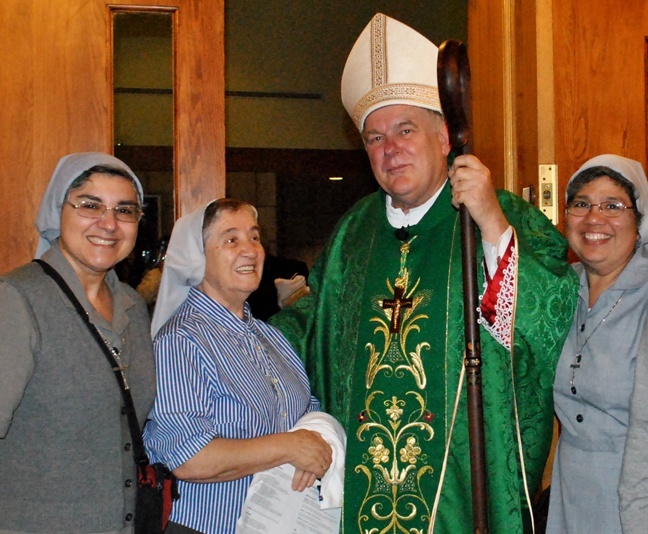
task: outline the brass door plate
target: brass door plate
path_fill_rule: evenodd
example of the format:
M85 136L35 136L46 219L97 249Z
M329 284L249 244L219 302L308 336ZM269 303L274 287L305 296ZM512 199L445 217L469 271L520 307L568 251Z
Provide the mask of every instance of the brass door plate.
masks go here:
M557 165L553 164L541 164L539 167L539 195L538 202L540 210L551 220L554 225L558 225L558 178Z

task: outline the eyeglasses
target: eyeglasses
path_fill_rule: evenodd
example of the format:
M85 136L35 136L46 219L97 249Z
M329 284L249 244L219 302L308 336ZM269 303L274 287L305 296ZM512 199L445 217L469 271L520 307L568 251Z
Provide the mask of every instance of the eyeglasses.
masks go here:
M75 204L69 201L65 201L74 208L79 216L91 219L101 219L108 210L112 210L116 219L121 222L136 223L142 218L142 211L140 207L136 205L127 205L112 207L107 207L104 203L82 200L79 204Z
M595 206L599 208L599 212L604 216L608 218L612 218L619 217L627 209L635 207L632 205L627 206L621 202L607 202L599 204L594 204L581 200L574 200L567 205L566 212L576 217L585 217Z

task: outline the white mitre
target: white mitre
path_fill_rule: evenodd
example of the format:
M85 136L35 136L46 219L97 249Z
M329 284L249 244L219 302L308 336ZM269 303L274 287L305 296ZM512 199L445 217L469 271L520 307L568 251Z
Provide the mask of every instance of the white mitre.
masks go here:
M437 73L438 47L416 31L402 23L378 12L362 32L355 43L347 59L341 81L341 93L343 105L361 132L366 118L374 110L390 105L399 104L413 105L442 113L438 90Z

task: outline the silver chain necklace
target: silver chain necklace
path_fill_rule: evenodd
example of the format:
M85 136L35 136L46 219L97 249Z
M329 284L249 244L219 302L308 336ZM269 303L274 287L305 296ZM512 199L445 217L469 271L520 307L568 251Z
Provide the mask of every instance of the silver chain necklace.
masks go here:
M571 393L575 395L577 393L577 389L575 385L575 381L576 369L581 368L582 352L590 339L598 329L606 320L618 305L620 303L625 292L625 289L603 318L598 323L580 346L575 357L573 363L569 366L572 370L570 385ZM580 308L579 306L576 336L576 344L579 345L579 333L584 331L586 321L581 323L580 318Z

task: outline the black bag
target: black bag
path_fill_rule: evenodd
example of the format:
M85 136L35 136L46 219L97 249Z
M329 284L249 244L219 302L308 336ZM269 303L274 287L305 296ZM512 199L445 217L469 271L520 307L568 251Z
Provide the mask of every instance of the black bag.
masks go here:
M175 478L167 467L160 463L149 465L138 469L138 482L135 519L135 534L159 534L165 530L171 511L172 502L179 497Z

